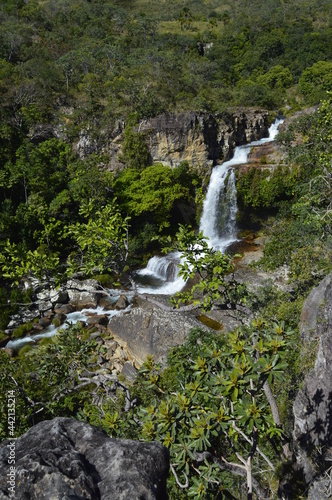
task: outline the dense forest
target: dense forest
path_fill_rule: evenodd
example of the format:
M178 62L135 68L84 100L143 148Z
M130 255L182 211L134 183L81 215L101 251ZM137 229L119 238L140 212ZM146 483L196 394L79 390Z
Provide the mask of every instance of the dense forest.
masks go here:
M2 393L13 387L20 387L17 432L18 436L36 422L58 415L72 416L103 427L112 436L161 440L172 452L176 469L169 482L171 498L245 498L240 475L210 457L220 455L230 463L250 452L256 438L261 444L260 457L253 467L257 497L275 498L284 465L291 458L285 443L291 432L290 403L313 361L311 349L299 359L298 322L301 308L311 289L332 270L332 97L332 0L205 1L87 0L4 0L0 8L0 340L8 338L5 332L11 316L34 302L33 291L26 282L47 282L57 286L73 276L95 277L108 286L132 283L135 270L162 247L184 251L202 277L201 285L173 298L173 304L190 303L198 294L205 311L222 301L247 307L255 319L227 336L194 331L186 344L170 354L169 367L164 371L149 358L130 391L141 404L124 411L125 386L87 385L76 391L79 375L95 367L100 348L79 325L34 348L25 348L12 358L1 349ZM226 280L235 267L231 256L211 251L197 232L207 178L186 162L172 168L161 163L153 164L139 123L165 112L196 112L220 113L241 108L268 109L271 119L279 115L290 117L310 106L316 110L293 121L276 139L287 160L271 172L252 169L238 176L239 227L262 233L268 238L259 266L268 272L287 265L290 286L284 292L269 283L254 295L243 286ZM119 129L123 138L118 170L110 169L112 152L107 146ZM263 396L267 382L272 387L280 407L281 420L277 424ZM86 136L93 145L90 152L80 156L77 145ZM294 498L304 498L303 484L294 482ZM198 242L205 250L200 260L191 256ZM30 330L24 325L11 335L18 337ZM193 269L182 267L183 276L193 278ZM6 438L6 428L1 419L0 436ZM180 487L184 477L190 480L186 488ZM5 400L1 395L3 416Z

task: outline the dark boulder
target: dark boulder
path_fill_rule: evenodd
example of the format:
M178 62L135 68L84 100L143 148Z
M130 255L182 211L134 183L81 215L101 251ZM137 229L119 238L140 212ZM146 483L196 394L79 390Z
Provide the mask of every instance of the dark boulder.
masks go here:
M148 443L110 438L105 432L86 423L67 418L58 417L50 421L41 422L15 441L16 475L16 486L14 498L18 500L28 499L33 500L99 500L164 500L168 498L166 491L166 479L169 468L169 451L160 444L155 442ZM0 465L1 469L0 490L0 498L8 498L8 475L9 471L8 456L10 448L7 446L14 441L4 441L0 448Z

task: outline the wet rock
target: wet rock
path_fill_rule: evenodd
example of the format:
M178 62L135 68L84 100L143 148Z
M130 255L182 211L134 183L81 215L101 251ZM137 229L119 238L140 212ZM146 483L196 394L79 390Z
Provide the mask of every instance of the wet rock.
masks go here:
M39 319L39 324L42 328L46 328L47 327L51 324L52 320L52 317L51 317L44 316Z
M109 320L107 315L92 315L88 317L86 322L88 326L89 325L98 325L107 326Z
M52 311L46 311L43 316L47 318L52 318L54 316L54 312Z
M118 310L123 310L125 309L129 306L129 302L126 296L122 294L121 294L115 305L115 309Z
M54 313L59 314L68 314L75 311L75 308L70 304L56 304L54 307Z
M102 296L99 301L99 306L101 307L105 310L112 310L114 307L114 301L112 298L108 297Z
M52 322L55 326L59 326L65 322L67 317L66 316L65 314L55 314L52 320Z
M41 332L43 331L45 327L42 325L38 323L37 323L33 325L33 328L34 332Z
M57 418L39 423L16 440L15 450L16 460L16 500L47 500L81 499L88 500L102 499L107 500L167 500L166 479L169 468L169 451L160 444L155 442L145 443L127 440L111 439L105 432L88 424L67 418ZM7 473L9 472L8 458L9 442L5 440L0 447L0 498L6 498L8 493Z

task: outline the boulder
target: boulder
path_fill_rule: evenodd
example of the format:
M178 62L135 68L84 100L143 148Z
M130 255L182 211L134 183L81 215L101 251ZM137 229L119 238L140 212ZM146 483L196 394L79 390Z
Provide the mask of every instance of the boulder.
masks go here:
M88 316L87 321L86 320L87 325L98 325L107 326L108 322L108 316L106 315L96 315L98 314L94 315Z
M327 298L325 297L327 288L332 284L332 273L331 273L323 279L318 286L313 289L304 303L301 313L299 328L302 340L306 343L308 343L319 338L322 333L321 328L318 327L322 321L324 313L323 309Z
M55 314L52 320L53 325L58 326L59 326L65 322L67 318L68 317L64 314L63 313L59 314Z
M67 281L67 290L70 302L70 303L75 309L80 310L87 308L96 308L98 304L99 299L99 295L97 292L99 288L98 280L90 279L82 281L75 279Z
M314 367L306 376L301 389L298 393L293 406L294 418L294 448L298 464L302 470L306 483L309 484L316 476L325 471L331 466L332 450L332 273L329 274L317 288L313 289L305 302L301 317L300 331L305 343L309 343L309 348L313 348L318 341L318 351Z
M52 318L49 316L44 316L39 319L39 325L44 328L48 327L51 323L52 322Z
M59 314L64 314L66 315L76 310L75 309L71 304L56 304L54 307L54 313Z
M111 317L108 325L108 329L113 338L119 343L135 362L135 365L141 366L146 359L148 355L152 355L156 361L162 363L165 367L169 349L184 342L192 328L198 327L202 328L202 324L194 318L183 312L178 312L175 310L163 309L157 305L140 298L137 301L137 307L115 316Z
M16 492L13 496L17 500L50 500L78 499L91 500L101 499L106 500L167 500L166 479L169 468L169 452L164 446L155 442L146 443L127 440L112 439L105 432L86 423L67 418L59 417L49 421L40 422L15 441ZM8 440L3 442L0 448L0 498L9 498L8 485L9 470L8 458L13 440Z
M330 475L326 474L325 477L313 482L310 486L308 493L308 500L331 500L332 496L332 476L330 470Z
M105 310L112 310L114 307L114 299L110 297L104 296L102 296L99 301L99 306L103 308Z
M124 365L121 372L121 376L122 374L128 381L133 382L134 382L137 377L137 371L133 365L129 362L127 360Z
M36 294L39 301L47 303L47 302L51 302L52 304L59 303L67 303L69 299L68 293L66 290L62 289L51 288L49 289L45 289L40 292Z
M125 309L129 306L129 302L126 296L122 294L121 294L115 305L115 309L118 310L123 310Z

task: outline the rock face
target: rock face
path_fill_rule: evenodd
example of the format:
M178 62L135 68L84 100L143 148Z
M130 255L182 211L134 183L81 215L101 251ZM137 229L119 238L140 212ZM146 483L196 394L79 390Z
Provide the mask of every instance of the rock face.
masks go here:
M145 361L148 355L154 356L155 361L165 365L169 349L173 346L183 343L188 335L190 329L203 326L197 320L182 313L164 310L142 299L138 299L138 306L123 314L111 317L108 327L110 333L120 345L124 347L125 351L129 353L131 358L135 361L135 365L140 366Z
M139 124L138 131L144 132L153 162L159 162L175 167L184 161L188 161L190 165L197 167L215 164L222 160L227 159L237 145L244 144L268 136L268 112L251 109L215 114L191 112L178 114L166 113L149 120L143 121Z
M99 500L164 500L168 498L166 491L166 479L169 468L169 454L167 449L157 442L146 443L109 438L106 433L88 424L67 418L58 417L50 421L44 421L31 428L28 432L16 440L15 452L16 458L16 489L14 497L18 500L28 499L35 500ZM7 476L9 471L8 456L10 442L5 441L0 448L1 477L0 482L0 498L9 498Z
M318 352L314 368L305 378L304 383L295 400L293 409L295 418L294 425L294 439L297 462L302 469L307 485L316 477L331 467L332 451L332 272L309 295L304 305L301 317L300 330L304 342L310 350L318 343ZM324 498L319 496L320 500Z

